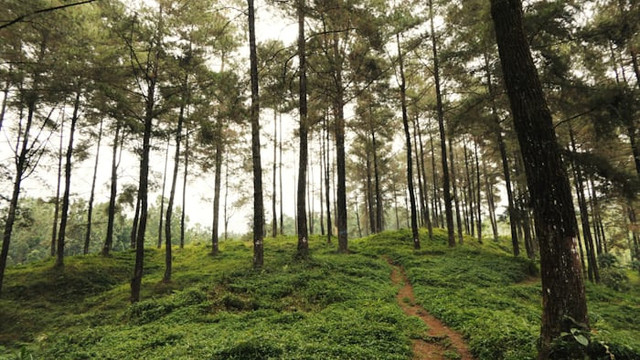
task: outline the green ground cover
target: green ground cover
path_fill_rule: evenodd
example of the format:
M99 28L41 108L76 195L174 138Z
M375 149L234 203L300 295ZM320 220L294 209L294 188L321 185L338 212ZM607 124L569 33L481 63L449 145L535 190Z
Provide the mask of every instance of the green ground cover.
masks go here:
M432 242L423 234L423 250L413 251L408 231L388 232L350 242L352 254L337 254L334 247L317 237L311 238L312 258L304 263L294 259L295 238L265 239L265 267L259 271L251 270L251 243L232 241L223 243L221 256L212 258L203 244L174 251L174 279L169 285L162 283L164 252L154 249L146 250L142 301L131 306L128 302L130 277L134 256L133 252L119 252L108 258L95 255L68 258L63 272L54 270L52 260L8 268L0 304L0 359L301 359L411 359L411 338L427 338L425 325L417 319L407 317L395 301L396 287L390 281L391 268L384 256L404 267L414 287L417 302L465 336L477 359L534 359L540 319L540 286L534 263L524 259L515 259L492 240L481 246L469 239L467 245L453 249L446 247L444 233L438 229ZM605 342L618 359L640 359L640 278L632 273L627 292L614 291L603 286L588 285L589 305L595 342Z

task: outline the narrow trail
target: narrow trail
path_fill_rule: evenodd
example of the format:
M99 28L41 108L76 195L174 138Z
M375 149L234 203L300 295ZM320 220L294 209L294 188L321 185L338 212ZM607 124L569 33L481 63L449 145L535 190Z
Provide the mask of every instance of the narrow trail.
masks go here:
M458 359L463 360L474 360L467 345L460 334L444 325L440 320L431 315L423 308L415 303L415 299L412 286L408 280L402 268L389 262L392 267L391 281L397 285L402 285L397 295L397 300L400 306L405 313L410 316L415 316L421 319L429 327L428 336L433 337L433 341L426 341L422 339L417 339L413 341L413 360L420 360L425 359L432 360L447 360L452 358L450 353L454 352L459 355Z

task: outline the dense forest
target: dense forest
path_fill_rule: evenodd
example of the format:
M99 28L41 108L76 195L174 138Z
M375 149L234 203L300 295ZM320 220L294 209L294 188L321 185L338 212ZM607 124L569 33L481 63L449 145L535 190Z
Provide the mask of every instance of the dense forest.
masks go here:
M165 0L131 1L2 0L4 15L0 22L1 149L0 357L35 358L210 358L463 359L640 359L640 228L638 223L640 179L640 3L634 0L554 1L489 0L437 1L316 0L312 1ZM444 335L426 332L441 322L454 329ZM141 342L135 331L158 336L154 344ZM423 353L424 344L438 344L440 350ZM186 334L188 325L197 327L201 335ZM306 342L305 331L319 336Z

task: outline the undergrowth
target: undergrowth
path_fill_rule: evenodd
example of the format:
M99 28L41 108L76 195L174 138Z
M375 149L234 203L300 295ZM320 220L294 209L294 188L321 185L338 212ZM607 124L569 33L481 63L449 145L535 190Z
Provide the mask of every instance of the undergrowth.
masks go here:
M328 245L319 236L310 239L312 257L306 261L295 260L296 238L284 237L265 240L265 267L259 271L251 268L251 243L235 241L222 242L220 256L211 257L203 244L174 250L173 281L162 283L164 252L154 249L146 250L142 301L129 305L129 281L134 260L134 252L115 253L107 258L95 255L67 258L64 270L53 270L53 261L44 261L8 269L0 302L0 359L403 359L411 359L411 339L427 338L425 325L417 318L407 317L396 302L397 287L390 280L391 269L386 259L404 267L414 289L416 302L447 324L463 334L477 359L535 359L541 312L541 291L536 265L528 259L511 257L503 242L486 241L481 245L471 238L465 239L465 245L449 249L444 231L436 229L432 241L422 232L422 250L413 250L410 232L405 230L383 233L350 242L351 254L338 254L334 245ZM599 285L587 284L592 332L589 346L615 354L615 359L640 359L640 277L636 271L628 271L629 291L623 292Z

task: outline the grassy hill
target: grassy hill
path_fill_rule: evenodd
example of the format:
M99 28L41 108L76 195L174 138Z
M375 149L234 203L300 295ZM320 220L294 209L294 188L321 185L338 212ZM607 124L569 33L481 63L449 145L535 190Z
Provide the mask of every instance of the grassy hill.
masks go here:
M423 250L412 251L409 231L384 233L350 242L351 254L341 255L319 238L311 238L312 259L306 262L294 260L295 238L265 239L265 268L259 271L251 270L251 244L232 241L223 243L221 256L212 258L203 244L174 251L174 278L170 284L162 284L164 252L154 249L146 250L142 301L131 306L128 302L130 276L134 259L133 252L115 253L110 259L95 255L68 258L63 272L53 270L51 260L8 269L0 302L0 358L69 359L411 359L411 339L420 338L428 339L426 325L416 318L407 317L396 302L397 287L391 281L389 260L403 267L415 289L416 300L428 311L463 334L477 359L534 359L540 319L540 286L534 264L524 259L515 259L493 242L482 246L474 243L453 249L446 248L444 232L437 232L433 242L423 237ZM640 359L640 280L634 277L631 291L619 292L601 286L587 285L594 343L604 342L617 359Z

